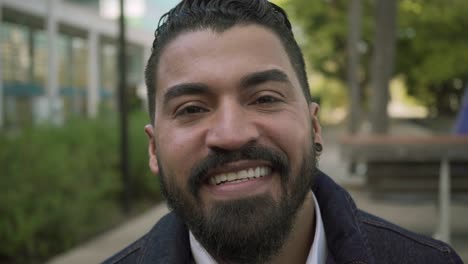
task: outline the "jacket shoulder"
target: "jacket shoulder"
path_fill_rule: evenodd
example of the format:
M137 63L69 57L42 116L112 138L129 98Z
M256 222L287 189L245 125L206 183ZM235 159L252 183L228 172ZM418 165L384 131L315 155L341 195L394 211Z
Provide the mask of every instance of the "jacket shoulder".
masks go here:
M140 254L144 244L148 236L147 234L146 234L125 248L114 255L103 262L103 264L124 264L137 263L137 259Z
M429 264L444 263L458 264L463 262L454 250L446 243L421 235L414 233L373 215L359 210L358 217L363 226L364 232L367 237L372 251L376 259L377 263L425 263Z
M175 213L171 212L161 218L158 222L147 234L102 263L106 264L151 263L190 263L192 258L190 248L188 232L184 224Z

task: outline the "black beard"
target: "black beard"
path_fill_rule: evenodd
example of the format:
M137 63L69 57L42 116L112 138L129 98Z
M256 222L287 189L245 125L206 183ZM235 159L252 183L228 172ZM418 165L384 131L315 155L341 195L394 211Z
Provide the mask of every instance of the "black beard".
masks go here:
M219 261L230 263L264 263L269 261L282 247L290 232L297 214L312 186L315 169L315 155L313 147L310 147L309 155L303 159L299 174L292 177L288 160L285 155L261 146L247 145L241 149L233 152L214 152L195 166L188 180L189 190L183 191L173 183L168 184L170 175L165 175L161 166L159 176L162 192L166 198L170 208L183 219L195 237L212 256ZM272 169L280 175L283 194L278 203L268 194L229 201L218 202L212 205L209 213L204 213L203 206L198 196L198 191L203 183L202 179L208 168L214 168L233 161L251 159L269 161ZM292 185L288 192L288 183Z

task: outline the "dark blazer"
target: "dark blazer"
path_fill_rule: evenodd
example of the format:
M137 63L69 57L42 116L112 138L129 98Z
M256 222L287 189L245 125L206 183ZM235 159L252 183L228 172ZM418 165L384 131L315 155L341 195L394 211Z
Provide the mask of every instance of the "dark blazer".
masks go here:
M360 264L383 263L408 264L463 263L461 259L449 245L431 238L413 233L377 217L357 209L350 195L325 174L318 172L313 190L319 204L324 225L328 248L327 264L339 263ZM104 262L105 264L116 263L122 264L127 263L195 263L191 253L188 230L184 223L175 213L171 212L165 216L154 226L150 232L123 250Z

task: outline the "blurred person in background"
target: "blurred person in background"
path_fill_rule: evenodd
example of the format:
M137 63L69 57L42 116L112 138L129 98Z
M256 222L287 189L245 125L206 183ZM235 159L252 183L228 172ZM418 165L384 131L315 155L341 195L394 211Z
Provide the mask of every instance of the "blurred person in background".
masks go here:
M149 233L104 263L413 263L463 263L459 257L449 245L408 231L358 209L349 194L317 168L318 159L322 151L321 129L317 116L320 107L311 99L302 52L295 40L286 13L276 5L263 0L184 0L163 16L156 30L152 53L147 64L146 75L151 123L145 129L149 142L149 165L152 172L158 174L164 195L172 211L160 220Z
M455 125L455 134L468 134L468 84L465 88L464 94L462 100L460 109L458 114L457 117Z

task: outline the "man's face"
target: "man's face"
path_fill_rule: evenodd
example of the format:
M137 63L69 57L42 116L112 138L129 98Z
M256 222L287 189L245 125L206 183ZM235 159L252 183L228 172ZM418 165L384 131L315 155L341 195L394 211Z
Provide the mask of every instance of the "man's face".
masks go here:
M275 34L261 26L250 25L233 27L221 33L205 30L183 33L170 42L163 50L157 71L157 86L154 130L147 126L146 131L150 138L150 166L153 172L160 174L165 194L170 206L182 217L200 242L215 254L206 240L215 240L217 247L224 242L218 237L203 238L204 233L216 233L211 226L231 236L238 234L236 240L258 236L260 240L265 233L255 235L256 231L264 232L273 229L286 229L281 236L287 236L295 214L310 190L315 159L313 149L313 136L319 137L320 131L316 117L317 105L307 103L287 54L281 42ZM225 248L233 248L232 244Z

